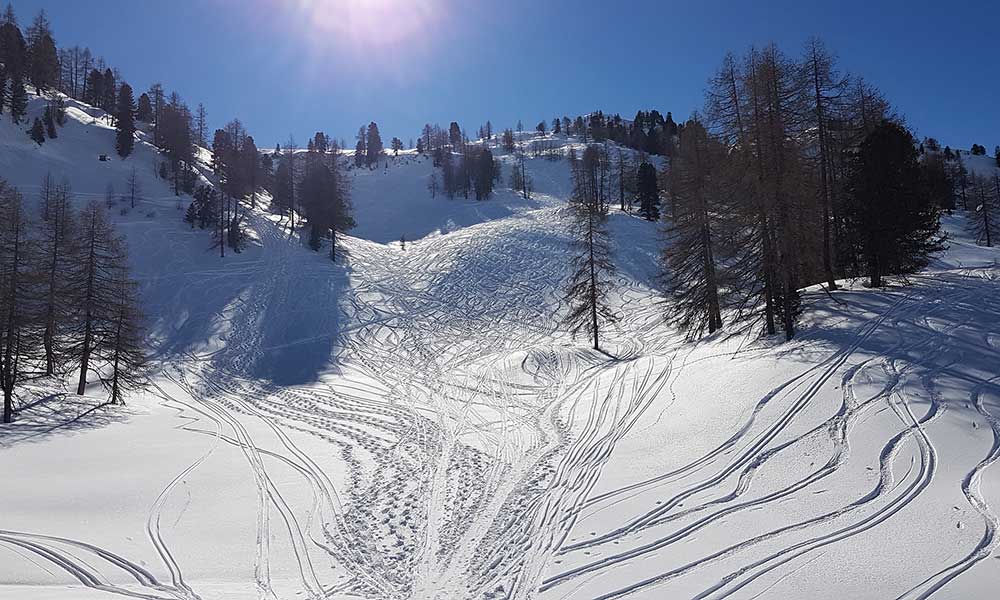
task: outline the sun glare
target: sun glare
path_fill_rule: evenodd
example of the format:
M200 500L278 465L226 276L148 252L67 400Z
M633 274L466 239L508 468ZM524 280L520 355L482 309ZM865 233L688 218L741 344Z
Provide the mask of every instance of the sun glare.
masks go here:
M402 49L409 45L425 43L444 18L443 0L296 0L300 14L318 35L334 37L330 41L360 49L395 48Z

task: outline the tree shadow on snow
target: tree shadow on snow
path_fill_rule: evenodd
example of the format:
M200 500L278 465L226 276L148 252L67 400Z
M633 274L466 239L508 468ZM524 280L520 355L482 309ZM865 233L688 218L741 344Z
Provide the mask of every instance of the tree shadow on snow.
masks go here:
M302 269L270 290L263 290L271 296L260 323L260 353L253 368L253 374L278 386L302 385L315 382L320 375L334 367L334 352L340 338L343 295L348 288L350 258L347 250L339 246L336 265L328 257L329 248L326 246L305 260Z
M811 292L803 298L809 303L809 322L805 323L795 341L773 349L775 360L789 360L820 367L844 353L850 353L849 365L871 358L872 371L882 379L887 371L903 375L909 403L928 410L935 399L956 409L956 415L974 411L977 398L993 416L1000 413L1000 282L975 275L942 273L931 276L914 276L911 285L882 291L862 290L836 292L834 296L846 304L834 302L822 292Z
M10 424L0 424L0 450L25 442L39 442L56 435L68 435L82 431L102 428L111 424L125 421L130 414L121 406L113 406L103 401L90 397L59 393L40 397L20 407L16 413L14 422Z
M313 382L330 364L333 350L337 342L340 317L340 296L347 287L349 259L339 246L337 264L330 262L328 241L317 253L293 240L293 248L270 248L252 243L238 254L228 250L223 260L205 231L164 227L164 231L145 231L145 235L185 237L172 244L150 240L145 244L136 239L132 245L140 250L132 255L137 265L148 314L157 317L150 325L154 361L209 359L217 369L248 379L262 379L284 386ZM288 233L279 230L269 243L282 244Z

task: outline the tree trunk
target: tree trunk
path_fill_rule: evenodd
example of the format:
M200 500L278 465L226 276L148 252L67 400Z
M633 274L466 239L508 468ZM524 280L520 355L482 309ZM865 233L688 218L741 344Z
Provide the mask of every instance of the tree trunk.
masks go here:
M6 388L6 385L3 391L4 398L3 417L3 423L11 423L12 421L13 410L12 401L12 390Z
M720 305L718 295L718 287L711 244L711 233L707 224L702 226L703 263L705 274L706 285L708 294L707 305L710 334L720 329L722 325ZM707 214L702 216L707 219Z
M46 369L45 374L50 377L54 372L55 353L54 348L55 318L55 280L58 258L58 235L59 225L57 222L54 229L55 235L52 261L50 266L49 281L49 290L47 301L45 325L45 329L43 335L43 344L45 356Z
M596 275L596 271L594 259L594 239L593 235L594 229L594 215L591 211L589 222L588 240L589 252L590 282L590 302L593 336L594 349L599 351L599 336L598 329ZM592 207L589 208L592 211L597 207Z
M84 338L84 342L81 357L80 373L77 391L77 395L84 395L86 391L87 377L89 366L89 362L91 350L92 338L91 321L92 317L88 308L86 319Z
M121 334L122 322L124 318L124 314L119 314L119 318L116 329L115 351L114 354L112 380L111 403L116 405L119 404L120 391L119 384L119 372L121 341Z
M96 274L96 240L97 234L95 217L92 217L90 233L89 268L85 303L86 303L84 330L84 339L81 354L80 374L77 391L77 395L84 395L86 391L87 377L91 350L92 338L94 290L94 281Z
M786 336L786 340L791 340L794 336L794 313L793 309L792 296L796 291L790 270L787 270L785 274L783 301L783 307L784 327Z
M987 247L992 247L991 233L991 219L990 208L995 208L989 206L989 201L983 201L983 213L986 243ZM994 179L995 191L995 197L999 204L1000 202L1000 175L995 175Z
M882 285L882 277L880 263L877 256L872 258L872 260L869 266L870 282L870 288L880 288Z
M764 257L763 262L763 269L765 304L765 319L767 335L774 335L776 331L774 313L773 272L773 251L771 247L770 232L767 221L767 217L761 214L760 219L762 224L763 250Z

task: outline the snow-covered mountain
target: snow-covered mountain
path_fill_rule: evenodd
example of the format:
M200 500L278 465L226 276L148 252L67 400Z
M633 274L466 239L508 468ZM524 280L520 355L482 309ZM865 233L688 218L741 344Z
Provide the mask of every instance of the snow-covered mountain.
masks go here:
M0 126L0 174L33 200L44 173L69 180L76 198L103 197L109 181L120 190L135 167L144 189L141 206L113 217L127 236L149 319L154 385L124 408L96 408L89 398L51 396L53 382L34 383L18 424L0 430L3 496L0 521L0 597L19 598L462 598L907 597L987 598L999 584L1000 451L1000 252L975 246L962 231L962 216L948 217L952 246L908 287L805 292L806 316L797 340L781 345L720 336L692 345L666 326L657 285L659 227L615 210L611 217L620 322L605 334L608 354L593 352L559 327L568 243L563 212L571 183L566 160L528 159L535 194L526 201L506 186L512 158L501 153L505 181L494 197L483 202L429 195L430 160L409 152L350 174L357 227L344 242L349 257L338 265L311 251L276 218L261 209L250 216L251 244L244 252L219 259L206 235L180 220L188 201L155 176L159 154L145 142L124 162L113 153L113 132L94 109L70 101L67 125L40 148L5 118ZM42 111L42 100L32 99L29 115ZM977 171L989 165L965 156Z

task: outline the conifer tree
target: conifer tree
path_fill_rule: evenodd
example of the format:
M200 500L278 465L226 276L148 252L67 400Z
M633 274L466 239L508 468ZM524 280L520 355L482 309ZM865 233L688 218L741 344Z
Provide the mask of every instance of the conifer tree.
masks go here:
M114 316L114 308L118 300L116 287L117 279L125 268L124 241L115 235L105 209L93 200L83 210L79 217L80 231L80 254L69 282L74 292L72 300L77 312L67 351L79 364L78 395L85 395L88 377L107 340L100 337L106 325Z
M68 180L53 189L41 227L39 242L39 258L35 278L40 284L40 295L42 307L43 345L46 375L53 375L57 367L57 358L62 354L57 346L73 316L72 298L74 292L69 286L74 265L79 259L79 247L74 233L77 229L72 205Z
M945 162L939 153L927 153L922 163L922 174L924 185L935 203L942 209L950 211L955 208L954 194L955 190L955 183Z
M112 124L114 124L116 103L117 101L117 83L115 73L111 68L107 68L102 75L102 95L100 99L100 107L107 111L112 120Z
M532 181L526 169L526 156L522 148L519 147L515 149L515 161L511 176L511 183L512 189L521 193L524 199L530 199L532 190Z
M13 13L12 7L8 4L7 9L0 25L0 64L4 65L2 73L12 80L21 79L28 75L28 56L26 43Z
M1000 221L1000 174L995 174L991 180L979 175L973 175L972 188L974 201L976 205L974 213L970 215L969 228L977 243L989 247L994 246L998 238Z
M44 10L41 10L27 31L28 76L31 82L35 86L39 93L43 93L58 82L59 76L59 69L58 54L53 39L50 25Z
M116 405L123 405L126 391L142 388L145 384L146 358L143 348L143 317L140 311L136 283L128 278L127 270L123 267L115 270L110 285L110 296L113 303L110 308L106 319L99 323L97 329L100 342L95 346L93 355L103 361L110 369L110 375L101 375L101 384L110 393L109 403Z
M617 189L620 208L623 212L631 211L632 203L632 199L635 193L635 181L634 170L628 155L620 146L616 152L615 173L615 181Z
M290 179L291 175L287 158L283 156L279 158L278 165L275 172L275 178L273 200L276 210L279 215L284 216L290 204L290 193L291 183Z
M84 97L84 101L93 106L100 108L103 104L104 92L104 79L103 74L96 68L90 71L86 77L86 81Z
M205 185L200 185L193 194L193 199L188 208L185 218L185 222L188 222L194 228L196 224L201 229L205 229L209 227L215 227L219 220L217 191L213 186Z
M52 107L47 105L43 114L43 123L47 135L49 139L54 139L58 137L53 114Z
M601 324L617 321L617 317L607 304L607 296L612 286L614 267L611 259L610 238L606 225L607 207L600 199L599 181L600 157L597 147L589 146L584 152L579 164L573 166L573 196L569 207L573 255L571 261L572 270L566 290L566 299L571 309L565 320L574 335L584 331L592 338L594 350L600 350L599 331Z
M66 108L64 99L62 97L58 97L55 103L54 114L56 124L60 126L64 126L66 117Z
M932 253L942 248L943 239L940 232L939 205L924 186L916 143L909 131L894 122L882 121L863 142L854 161L846 207L847 234L871 287L882 287L885 276L892 274L907 275L926 266Z
M120 157L125 158L132 153L134 146L135 124L134 117L136 110L132 88L126 83L122 83L119 89L115 113L116 133L116 149Z
M142 93L139 98L138 102L136 119L147 124L153 121L153 111L151 102L148 93Z
M308 169L301 187L302 202L310 228L309 246L316 251L320 249L323 237L328 233L331 241L330 254L331 260L336 261L337 233L351 229L354 225L348 193L348 184L342 177L338 156L332 155L328 163L317 161Z
M658 221L660 217L659 208L660 201L659 194L659 187L655 168L649 162L643 162L639 168L637 178L637 194L640 207L639 210L639 215L649 221Z
M22 119L26 113L28 101L27 94L22 78L16 75L12 80L10 94L10 111L12 122L16 124L20 124Z
M194 229L197 222L198 222L199 208L194 198L189 204L185 212L185 215L183 219L186 223L190 224L192 229Z
M31 260L28 231L30 223L23 207L22 197L19 192L0 178L0 388L3 394L3 423L10 423L13 418L13 403L14 393L23 374L24 367L39 344L32 324L34 316L32 309L34 304L30 296L29 275Z
M713 127L732 150L730 160L735 172L739 173L744 202L736 207L742 227L736 228L737 273L734 277L735 293L741 298L734 303L741 307L736 318L756 318L762 309L766 335L774 335L780 322L787 340L793 338L799 307L800 260L807 252L800 227L807 221L806 184L802 164L803 153L797 142L801 139L803 83L800 69L783 55L773 44L761 50L751 49L740 64L734 56L728 54L710 85L707 95L707 112Z
M509 129L505 129L502 135L501 145L504 150L509 153L514 152L516 147L515 142L514 135L512 130L508 128Z
M454 199L458 188L458 177L454 163L453 154L449 151L443 151L439 161L442 174L442 184L445 195L450 199Z
M194 153L191 128L191 116L189 110L176 94L172 94L170 101L162 107L157 122L161 146L169 159L175 195L180 195L182 183L185 179L185 174L193 161Z
M710 334L722 328L720 262L717 255L722 226L719 219L726 211L722 201L721 176L720 171L725 151L719 141L712 139L696 117L686 123L680 134L680 141L671 164L668 181L672 215L667 230L667 243L664 250L665 275L668 288L667 292L673 314L670 320L691 337L699 337L706 329Z
M130 207L134 209L138 200L142 193L142 187L137 175L137 169L133 166L126 182L126 187L127 193L130 203Z
M207 113L203 104L199 103L196 110L193 134L194 134L194 143L199 146L204 147L207 143L207 130L208 126L207 119Z
M242 178L242 196L250 195L250 208L256 208L256 202L257 192L262 182L261 155L252 136L246 135L240 147L238 159L241 166L240 170Z
M48 219L50 208L54 200L55 195L57 191L54 179L50 170L43 176L39 191L39 196L41 213L41 217L43 221Z
M818 38L811 38L806 45L802 63L802 75L808 83L806 121L807 127L815 131L815 152L822 219L822 257L824 276L830 290L837 289L833 265L834 247L832 222L836 219L836 204L833 199L834 187L832 180L831 154L833 150L833 140L830 134L831 120L836 118L839 100L846 94L848 81L836 71L835 58Z
M298 177L296 155L298 148L294 138L290 137L285 146L285 156L287 164L287 193L286 197L287 205L290 220L289 231L291 235L295 232L296 213L298 200L297 195L297 185Z
M150 88L148 93L151 103L151 117L154 125L153 136L153 143L158 147L162 148L163 144L161 128L161 120L163 115L163 111L166 105L163 86L159 83L154 83Z
M367 133L365 127L361 127L356 137L356 143L354 157L354 163L355 167L360 167L367 164Z
M30 137L39 145L43 144L46 140L44 127L40 119L36 117L33 122L32 126L29 131Z
M432 198L436 198L436 196L439 190L439 183L438 178L436 173L432 173L430 179L428 180L428 184L427 188Z
M375 165L382 156L384 151L383 145L377 124L373 121L368 125L366 137L366 164L371 168Z
M455 177L456 191L461 193L465 199L469 198L470 191L472 190L474 161L470 153L466 151L459 155L455 171Z
M969 173L960 152L956 154L955 166L953 168L952 180L954 181L957 188L962 202L962 206L964 210L968 210L967 192L969 185Z
M473 185L475 192L476 200L485 200L492 194L495 175L494 169L495 165L492 153L489 149L485 148L472 156L473 164Z

